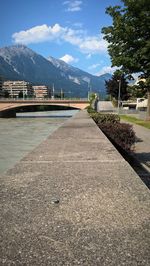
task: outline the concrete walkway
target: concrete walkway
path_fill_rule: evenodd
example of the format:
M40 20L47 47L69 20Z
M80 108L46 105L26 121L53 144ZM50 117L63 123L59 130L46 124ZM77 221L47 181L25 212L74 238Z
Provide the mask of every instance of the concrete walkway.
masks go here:
M111 101L99 101L97 105L97 111L100 112L104 112L102 111L107 112L112 112L116 111L117 108L114 108L114 107Z
M134 149L135 156L142 164L146 165L150 173L150 129L145 128L141 126L133 124L133 128L136 134L137 138L137 140L135 146L135 151Z
M146 169L149 173L149 179L150 177L150 129L148 129L142 126L127 122L123 120L121 120L121 122L126 123L132 124L133 126L134 132L135 130L137 140L136 141L134 150L133 155Z
M91 266L100 265L112 266L131 265L146 266L150 265L150 257L149 253L150 239L149 221L150 217L150 203L149 190L140 179L129 165L121 156L89 117L86 111L80 111L76 116L70 119L52 135L14 167L1 177L1 254L1 260L0 265L18 265L45 266L49 265L74 266L78 265Z

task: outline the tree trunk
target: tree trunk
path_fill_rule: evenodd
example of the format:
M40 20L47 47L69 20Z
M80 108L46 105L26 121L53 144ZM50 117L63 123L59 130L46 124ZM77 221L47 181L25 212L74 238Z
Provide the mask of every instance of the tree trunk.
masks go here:
M147 118L145 119L150 120L150 90L148 90L148 98L147 111Z

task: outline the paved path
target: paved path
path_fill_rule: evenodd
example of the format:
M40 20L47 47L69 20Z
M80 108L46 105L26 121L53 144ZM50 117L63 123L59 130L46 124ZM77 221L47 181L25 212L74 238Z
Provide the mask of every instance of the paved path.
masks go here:
M135 152L134 150L137 159L148 167L150 172L150 129L145 128L141 126L137 125L134 124L133 127L136 133L137 139L137 141L135 145Z
M112 112L117 109L115 107L114 109L112 102L110 101L99 101L97 106L97 110L98 112L105 111Z
M139 162L143 164L143 166L146 166L146 168L149 172L150 174L150 129L148 129L142 126L131 123L130 124L134 125L133 126L133 128L136 134L137 140L135 144L134 153L133 153L135 157ZM129 123L123 120L121 121L124 123Z
M14 265L43 266L47 265L58 266L75 266L79 265L88 266L120 266L124 265L131 266L135 265L142 266L150 266L150 255L149 251L150 243L150 225L149 221L150 217L150 198L148 189L134 171L116 150L85 111L80 111L77 115L69 120L52 135L14 167L1 177L1 219L0 223L1 227L1 260L0 265Z

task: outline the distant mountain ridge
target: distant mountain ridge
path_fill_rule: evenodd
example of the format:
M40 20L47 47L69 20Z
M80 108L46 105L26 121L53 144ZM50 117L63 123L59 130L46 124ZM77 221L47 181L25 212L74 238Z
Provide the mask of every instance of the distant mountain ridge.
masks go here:
M25 80L31 82L36 85L47 85L52 87L54 83L56 92L62 89L67 97L67 93L73 97L87 97L88 90L90 90L89 85L90 85L92 91L105 95L105 79L107 80L112 76L109 74L105 74L101 76L95 76L88 73L72 66L59 59L56 59L50 56L47 59L40 55L34 52L34 51L23 45L16 45L14 46L0 48L0 74L4 79L15 80Z

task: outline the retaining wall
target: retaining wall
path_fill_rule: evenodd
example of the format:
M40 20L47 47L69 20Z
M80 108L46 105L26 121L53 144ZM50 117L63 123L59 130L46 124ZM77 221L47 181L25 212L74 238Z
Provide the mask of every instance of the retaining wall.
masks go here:
M148 188L144 185L138 176L99 129L85 111L80 111L76 116L70 119L13 168L1 177L2 193L2 206L1 233L2 237L1 246L1 265L71 265L87 265L91 266L100 265L112 265L116 266L127 265L149 265L149 220L150 216L149 213L150 205Z

